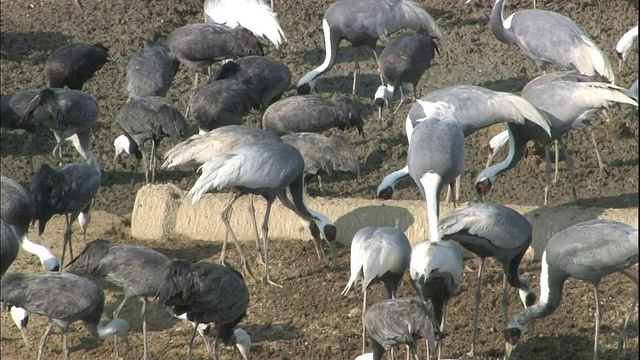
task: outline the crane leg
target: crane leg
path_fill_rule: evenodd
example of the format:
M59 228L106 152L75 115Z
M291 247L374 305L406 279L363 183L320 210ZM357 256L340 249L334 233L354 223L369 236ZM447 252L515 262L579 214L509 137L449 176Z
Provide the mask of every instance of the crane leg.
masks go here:
M188 118L190 113L191 102L197 88L198 80L198 72L196 72L194 79L192 90L188 101L187 107L184 114L185 118Z
M249 210L250 214L255 237L256 241L257 261L259 264L264 265L264 261L262 257L262 249L260 243L260 236L258 230L256 216L255 217L254 196L251 194L249 194Z
M63 353L65 354L65 358L66 360L70 360L70 350L68 344L68 336L66 331L63 331L62 335L63 337Z
M475 347L477 336L477 329L478 315L479 305L481 298L481 279L484 263L484 258L478 257L479 266L476 286L475 299L474 313L473 318L472 343L471 351L467 355L471 357L475 357Z
M571 189L572 200L574 203L577 202L577 197L575 185L575 168L573 160L566 146L562 140L558 140L563 154L564 155L568 170Z
M234 191L227 205L223 211L221 216L227 230L227 232L230 236L240 256L241 260L242 267L244 272L247 273L257 282L256 276L254 276L242 251L235 234L231 226L229 221L232 207L235 202L241 195L241 194ZM226 244L226 236L224 242ZM223 248L227 245L223 244Z
M151 153L149 163L151 175L151 183L155 183L155 171L156 163L157 149L157 145L155 140L152 140Z
M188 360L192 360L192 355L193 345L195 337L199 323L197 322L196 322L189 341L188 350Z
M46 342L54 324L53 322L50 322L40 340L39 349L38 360L42 360L43 358Z
M448 300L447 300L443 302L443 306L442 319L440 325L440 331L443 335L445 330L445 328L447 311L448 307ZM440 340L437 345L438 355L438 360L440 360L441 356L442 342L442 340ZM427 349L428 347L428 338L427 341Z
M113 319L118 318L120 312L124 305L128 299L129 298L125 296L123 300L113 313ZM114 356L117 360L119 358L118 354L119 352L118 341L119 337L118 336L114 336ZM144 302L143 305L144 307Z
M596 305L595 318L595 329L593 355L593 360L597 360L598 354L598 345L599 341L600 325L602 314L600 303L598 287L594 285L594 292Z
M399 110L401 106L404 102L405 100L405 96L403 90L402 85L401 83L398 87L401 97L400 101L393 113L393 115L396 115Z
M226 251L229 233L229 229L225 229L225 234L223 239L223 243L220 254L220 258L219 262L224 265L225 265ZM232 207L231 207L227 210L229 214L225 214L224 209L222 213L223 218L225 216L230 219L232 212ZM227 201L227 205L231 202L234 195L234 191L232 190L229 194L228 200Z
M550 175L551 171L550 166L550 150L548 145L544 145L545 157L545 177L544 198L544 205L546 206L548 203L548 198L550 182Z
M595 137L594 132L591 126L588 127L588 128L594 149L595 150L598 163L599 171L599 176L602 176L605 172L606 174L606 169L599 152L597 143Z
M147 336L146 319L146 315L147 297L145 296L142 300L142 306L141 315L142 319L143 339L143 360L147 360L148 358L148 343ZM119 336L115 336L116 339Z
M142 160L145 173L145 183L149 183L149 172L148 174L149 166L149 160L147 159L146 150L147 149L141 148Z
M362 329L362 354L364 354L366 350L366 336L365 338L366 332L365 327L363 322ZM365 287L363 293L363 297L362 314L364 317L364 315L366 308L367 291Z
M353 48L353 54L354 66L353 77L352 94L355 95L356 93L356 88L357 78L360 71L359 63L358 61L357 48Z
M262 233L263 243L265 270L263 281L271 285L278 286L276 287L282 288L282 285L278 284L274 282L270 279L269 270L268 244L268 222L269 220L271 207L274 199L269 199L266 206L264 219L262 226Z
M637 307L638 303L638 292L635 293L635 298L633 303L629 309L625 317L619 333L618 345L617 350L618 358L625 355L624 347L624 343L626 336L626 328L632 314ZM620 272L625 276L632 280L638 289L638 278L624 270Z
M66 228L63 243L63 250L61 258L59 271L62 272L62 268L64 267L64 260L66 252L67 247L68 245L70 246L72 231L71 230L71 224L72 224L69 220L69 215L65 213L66 224ZM72 258L73 260L73 255Z
M502 305L503 319L504 323L503 324L505 328L508 320L508 305L507 286L508 282L506 273L503 272L503 286L502 301Z
M376 65L379 66L379 58L375 49L375 48L371 50L373 50L373 54L376 61ZM384 87L385 82L382 73L379 72L379 76L381 81L381 83Z
M554 162L554 175L550 182L553 184L556 184L558 179L559 158L559 145L558 140L555 140L554 143L555 155Z

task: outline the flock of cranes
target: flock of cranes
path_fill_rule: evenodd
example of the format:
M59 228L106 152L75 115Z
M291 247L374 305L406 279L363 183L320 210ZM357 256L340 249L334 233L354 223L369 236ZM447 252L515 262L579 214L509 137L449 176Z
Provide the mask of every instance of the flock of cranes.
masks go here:
M412 83L414 102L406 118L407 165L384 178L377 190L378 197L389 199L399 178L411 175L426 205L429 238L413 245L399 228L365 227L356 233L351 244L351 272L344 295L360 280L363 294L363 359L379 359L396 345L405 344L416 359L418 339L426 339L427 357L443 348L448 300L455 295L462 276L463 262L458 246L474 253L479 262L470 355L475 357L482 273L485 258L494 257L503 267L502 309L504 320L505 358L509 358L529 323L552 313L560 303L565 280L571 276L594 284L596 305L594 355L597 359L601 312L597 287L604 276L618 272L638 282L626 269L638 262L638 229L615 221L595 220L577 224L551 237L542 257L539 295L519 273L519 265L532 240L532 226L521 214L503 205L481 201L440 215L440 191L447 186L457 206L460 180L465 168L465 137L493 124L506 122L508 131L499 138L510 147L505 161L489 166L473 182L481 200L495 185L499 174L517 165L530 139L545 146L547 164L546 205L550 171L549 145L555 141L564 152L573 186L572 162L562 138L568 131L587 127L599 111L617 102L637 107L637 83L628 90L614 84L614 71L606 55L574 21L564 15L544 10L521 10L504 19L505 0L495 0L488 25L498 41L517 46L543 71L550 65L568 68L570 72L545 74L529 83L519 95L468 85L455 85L418 97L416 87L438 52L443 32L421 5L408 0L339 0L328 8L321 22L325 41L324 63L302 76L296 85L298 95L281 99L291 82L291 73L285 64L265 57L261 37L278 47L287 40L274 11L261 0L205 0L205 22L176 28L162 40L146 40L143 49L132 55L125 75L129 99L115 118L124 134L114 140L115 154L133 154L143 161L146 182L155 182L158 142L168 136L175 144L165 155L161 169L198 169L201 173L186 197L195 203L210 189L231 191L221 218L241 258L243 274L225 264L226 235L219 264L172 259L150 248L133 244L113 244L99 239L88 243L82 253L74 258L71 228L77 218L85 235L91 220L91 205L100 187L102 172L91 147L92 130L98 120L99 104L82 88L109 60L109 50L102 44L73 43L55 50L44 65L49 88L21 90L2 96L2 126L38 134L44 126L55 134L57 155L68 140L87 162L65 164L55 168L45 164L33 173L28 190L10 178L2 177L2 300L22 334L29 312L47 316L51 321L41 339L38 359L43 358L47 338L54 324L62 330L64 356L70 357L66 331L71 323L81 320L94 338L116 335L115 356L119 356L118 339L127 341L128 323L118 315L128 298L142 297L142 325L144 336L144 359L148 358L146 319L148 299L156 299L171 315L194 324L187 357L191 359L195 334L200 333L209 349L208 323L215 323L214 357L219 358L218 341L236 346L245 360L250 358L251 338L239 327L251 302L244 276L280 287L269 273L269 226L271 205L277 200L307 223L319 258L324 258L323 241L329 246L335 262L336 224L305 204L307 177L344 170L361 176L356 154L344 138L321 136L325 130L355 128L364 138L364 121L348 97L338 95L328 98L315 93L317 80L335 65L340 42L347 39L354 49L353 94L360 69L356 50L363 46L373 49L382 83L373 97L379 111L399 93L404 102L403 83ZM229 221L234 204L241 195L250 195L250 212L259 260L265 269L259 279L254 274ZM28 238L29 223L39 220L39 233L56 213L67 217L61 261ZM180 65L195 71L193 90L184 113L165 97ZM124 297L107 326L99 325L106 299L101 288L88 278L103 278L123 289ZM19 273L5 274L21 248L38 256L47 272L30 276ZM386 300L367 308L367 289L378 280L384 284ZM508 284L517 289L525 309L509 318L507 295ZM637 36L637 25L615 47L621 61L625 60ZM378 57L375 48L379 38L407 28L416 32L397 37ZM397 297L398 287L407 269L418 298ZM263 112L262 128L246 127L241 121L253 109ZM255 219L254 194L266 199L267 206L260 230ZM184 140L191 117L196 121L199 133ZM372 339L374 353L366 353L366 333ZM209 75L205 85L198 86L198 75ZM217 71L209 72L210 65L224 61ZM64 264L67 246L72 260Z

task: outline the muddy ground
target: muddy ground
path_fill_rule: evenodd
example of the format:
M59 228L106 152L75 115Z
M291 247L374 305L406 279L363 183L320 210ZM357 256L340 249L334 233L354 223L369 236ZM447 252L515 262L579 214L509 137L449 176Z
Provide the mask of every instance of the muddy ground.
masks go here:
M105 237L117 242L141 242L129 237L129 217L136 192L145 179L140 173L132 184L133 158L113 164L113 139L121 133L114 118L128 97L124 80L126 65L132 53L140 48L144 38L163 36L178 26L201 21L203 12L188 1L84 1L84 11L77 8L72 1L1 1L1 94L21 89L45 87L44 62L53 49L72 41L100 42L110 48L111 61L84 87L98 102L101 110L100 124L95 128L93 148L103 169L103 185L93 207L104 215L94 216L88 238ZM284 282L284 290L251 283L251 306L243 325L254 339L253 353L255 359L348 359L357 356L360 346L360 292L344 297L339 294L348 278L348 249L340 249L337 268L318 261L310 243L291 240L273 241L273 274ZM502 91L518 92L527 81L539 74L533 63L516 48L500 44L487 27L490 6L465 6L462 0L440 1L423 1L446 35L440 42L443 51L418 87L421 94L455 84L475 84ZM581 205L623 208L638 207L638 133L637 110L614 105L609 112L610 123L600 118L594 125L596 140L608 172L599 177L596 156L586 130L569 133L566 141L576 164L576 186ZM386 111L384 121L378 121L372 98L379 81L371 52L359 49L361 71L355 102L365 119L365 140L350 132L346 134L360 155L362 179L359 183L349 174L323 178L323 191L313 184L308 188L311 196L373 198L381 177L403 165L407 157L403 122L411 104L405 104L395 117ZM569 280L563 304L553 316L535 323L515 353L519 359L582 359L591 356L594 306L592 289L584 284ZM324 56L321 19L331 1L292 0L275 2L288 41L281 49L267 48L267 55L281 60L291 68L294 84L303 74L320 64ZM597 42L615 64L614 46L619 37L638 22L638 1L537 1L537 7L569 15ZM515 168L502 175L490 199L504 204L543 205L544 162L542 149L531 144L525 159ZM501 356L500 273L495 263L485 272L478 347L480 357L491 359ZM614 275L602 283L604 314L601 341L601 359L616 359L617 328L635 291L626 278ZM450 309L444 355L458 358L469 350L475 274L468 272ZM190 325L174 321L154 305L149 320L151 353L155 359L184 358ZM26 138L22 132L1 130L2 174L27 184L30 173L22 146ZM473 199L472 181L485 165L488 138L502 130L502 124L468 137L466 168L461 187L461 200ZM2 315L2 357L8 359L35 359L37 342L46 320L36 316L30 321L32 349L25 349L7 314ZM171 256L197 260L216 259L220 244L174 238L147 244ZM341 49L337 65L317 82L319 94L350 93L353 50L345 43ZM112 352L112 340L100 344L90 339L80 325L71 329L72 358L107 359ZM130 301L121 314L132 323L132 348L124 353L124 359L141 358L140 302ZM181 67L167 96L185 109L194 73ZM561 162L558 182L551 190L551 202L556 205L571 201L566 166ZM638 55L636 46L622 71L616 68L616 83L627 88L638 76ZM33 237L60 254L63 219L57 216L42 237ZM52 162L53 135L45 132L36 143L34 162ZM191 173L159 172L157 182L173 182L186 189L195 181ZM401 199L419 199L418 190L409 179L400 183L394 196ZM35 272L41 270L34 258L21 253L14 269ZM60 337L51 337L46 358L63 359ZM638 358L637 330L632 330L624 359ZM522 272L538 287L539 265L524 263ZM121 292L108 288L107 319L121 298ZM507 13L532 6L529 0L509 3ZM521 308L514 291L510 291L510 314ZM66 161L79 161L79 157L69 145L65 150ZM382 290L374 285L369 301L381 300ZM210 358L199 341L195 358ZM245 122L258 125L259 113L252 113ZM401 287L401 295L414 295L406 281ZM81 235L74 235L76 250L84 246ZM222 358L239 358L238 354L223 350ZM170 147L169 140L161 143L160 154ZM630 327L637 329L637 316L635 312ZM293 84L285 96L296 93ZM470 261L467 265L474 271L477 265Z

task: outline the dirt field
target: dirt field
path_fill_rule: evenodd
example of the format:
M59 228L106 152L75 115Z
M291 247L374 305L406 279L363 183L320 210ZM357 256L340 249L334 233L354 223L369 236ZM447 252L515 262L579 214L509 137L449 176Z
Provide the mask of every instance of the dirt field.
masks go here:
M125 159L113 165L113 139L121 133L114 119L127 98L124 76L127 62L145 38L165 35L177 27L202 20L202 10L188 1L162 1L84 0L85 10L77 9L71 0L12 1L1 0L1 93L45 86L44 61L54 49L71 41L100 42L110 49L111 60L84 88L97 100L101 109L100 124L95 128L93 148L103 169L103 185L94 205L95 212L87 240L103 237L116 242L140 242L172 256L195 260L217 260L220 244L176 238L146 244L129 237L129 217L137 189L144 183L141 173L131 182L134 159ZM348 278L349 249L341 248L336 268L318 261L311 243L292 240L273 241L273 275L284 283L284 290L250 282L251 300L249 312L242 324L253 338L253 359L351 359L360 353L360 318L361 294L357 291L344 298L340 293ZM437 58L419 86L420 94L456 84L475 84L502 91L518 92L527 81L539 74L534 65L516 48L501 44L493 37L487 24L491 5L469 7L461 0L429 1L423 1L446 35L441 42L442 56ZM587 131L570 133L566 139L575 161L577 190L580 205L625 208L638 207L638 110L614 105L609 112L611 122L597 121L593 129L608 173L599 177L596 157ZM373 198L381 177L402 166L407 158L404 119L411 105L406 103L394 118L387 111L384 122L378 120L372 97L379 83L374 60L369 51L359 50L361 71L355 102L365 119L365 140L353 132L346 134L361 156L362 181L356 182L350 174L323 178L323 192L314 183L309 189L311 196ZM591 357L595 308L592 289L585 284L569 280L562 306L552 315L531 327L514 354L519 359L583 359ZM267 55L283 60L291 69L294 84L305 73L320 64L324 56L321 17L331 2L326 0L275 1L288 41L280 50L268 48ZM638 1L537 1L538 7L571 16L610 56L615 63L614 45L621 35L637 23ZM490 200L507 204L542 205L544 177L543 151L531 144L526 158L515 168L502 175ZM500 311L501 273L493 261L484 276L478 347L481 358L492 359L502 356L502 321ZM601 337L601 359L615 359L618 328L636 290L624 276L608 277L601 286L604 313ZM462 357L470 348L475 272L466 272L458 296L451 302L444 353L448 357ZM151 306L149 320L151 355L156 359L184 358L191 325L171 319L162 308ZM34 315L29 323L31 348L26 350L7 313L2 315L2 359L36 359L38 339L45 327L46 319ZM461 200L473 200L472 181L485 165L487 139L503 129L500 125L468 137L466 167L461 189ZM22 145L24 133L1 130L2 174L26 184L30 176ZM318 93L351 92L352 49L344 42L337 65L317 82ZM100 343L91 339L81 326L71 328L72 359L108 359L114 349L112 340ZM123 353L125 359L139 359L142 355L140 301L130 301L120 314L131 323L131 348ZM193 79L192 71L181 67L167 96L185 109ZM32 237L61 254L64 218L55 217L42 237ZM637 46L620 72L616 67L616 83L627 88L638 76ZM551 190L551 202L556 205L571 201L566 166L562 162L558 182ZM34 163L53 162L49 154L55 145L52 134L46 132L36 144ZM159 172L156 179L188 189L196 178L189 172ZM22 253L10 271L36 272L41 270L35 257ZM398 185L394 197L402 199L419 199L419 192L410 179ZM63 359L60 336L50 337L46 359ZM630 331L624 359L638 359L637 329ZM122 298L120 290L109 288L105 321ZM522 271L538 289L539 265L523 263ZM505 12L531 7L530 0L510 2ZM515 290L510 289L510 315L521 309ZM370 304L383 298L380 285L370 291ZM195 358L210 358L198 338ZM79 157L69 145L64 152L67 161L79 161ZM400 295L414 296L405 278ZM84 246L81 234L73 235L76 251ZM258 125L259 113L249 115L247 124ZM221 352L224 359L240 357L228 350ZM634 311L630 327L638 329L637 315ZM161 144L160 154L170 147L169 140ZM467 266L475 271L476 262L467 262ZM293 84L286 96L296 93ZM245 251L253 253L249 243Z

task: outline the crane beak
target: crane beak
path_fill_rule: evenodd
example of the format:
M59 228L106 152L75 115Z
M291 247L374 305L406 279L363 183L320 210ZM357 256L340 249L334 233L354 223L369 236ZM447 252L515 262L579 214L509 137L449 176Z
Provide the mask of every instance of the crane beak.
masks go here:
M511 358L511 354L513 350L514 350L516 346L508 342L505 342L505 353L504 360L508 360Z

